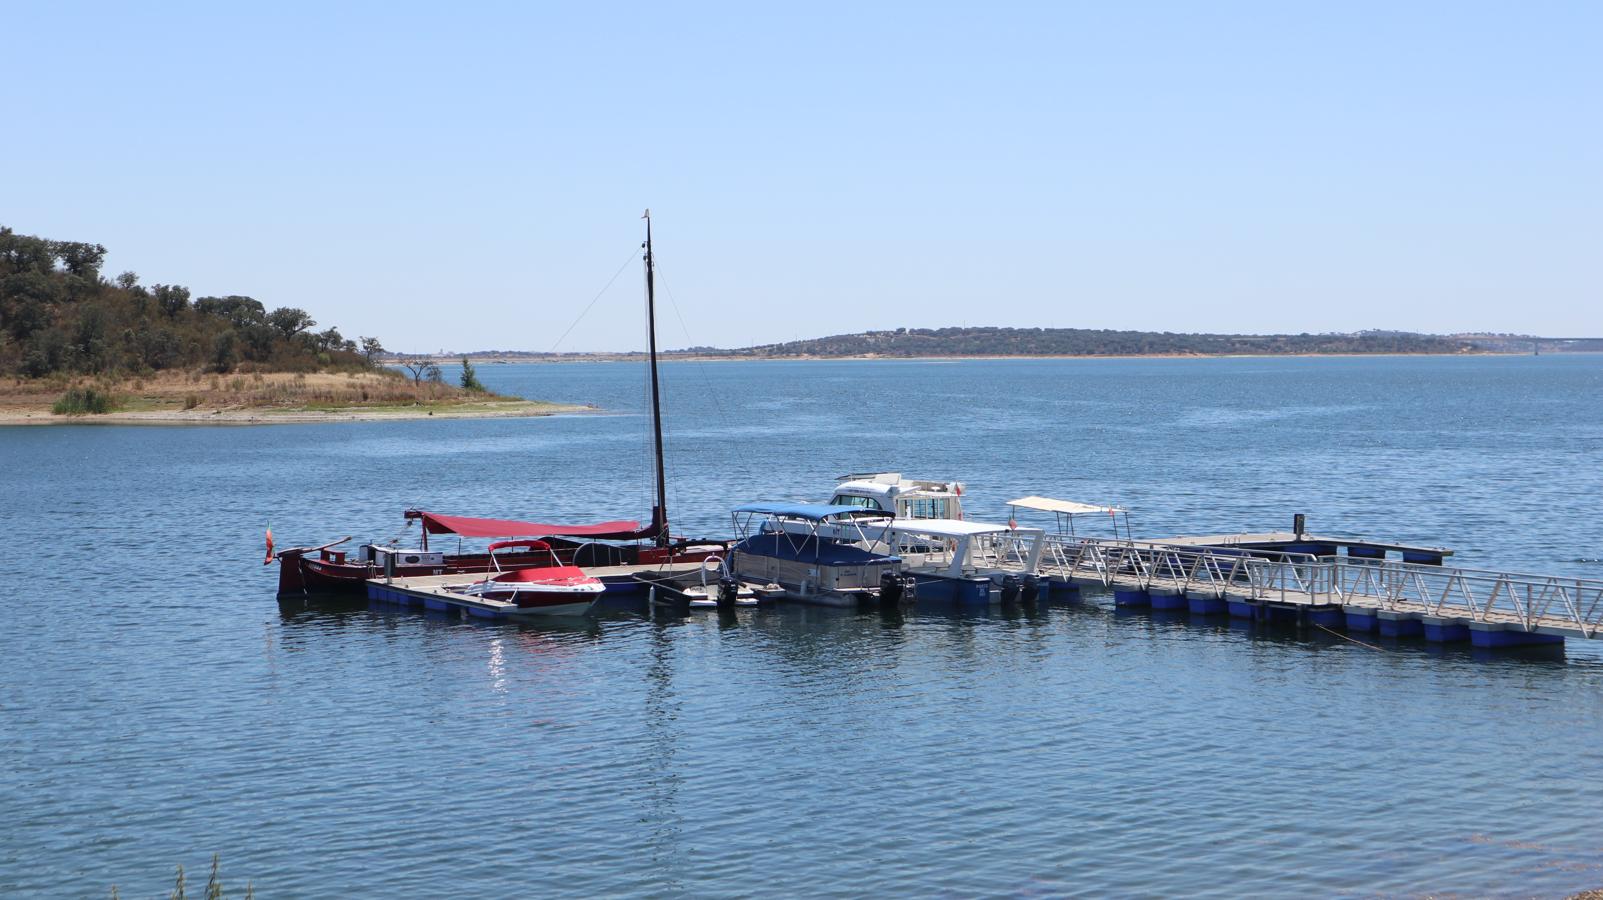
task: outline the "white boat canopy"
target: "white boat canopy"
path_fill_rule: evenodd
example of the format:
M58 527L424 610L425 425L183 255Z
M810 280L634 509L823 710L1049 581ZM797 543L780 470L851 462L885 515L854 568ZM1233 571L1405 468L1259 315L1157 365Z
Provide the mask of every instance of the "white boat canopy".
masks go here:
M1038 570L1045 543L1046 531L1040 528L1019 527L1012 523L1004 525L949 519L898 518L891 521L888 529L899 543L905 539L921 542L931 539L946 544L946 551L937 551L938 556L948 556L946 561L934 563L930 566L949 577L962 577L967 566L973 575L976 566L989 567L1001 566L1010 560L1019 566L1021 572L1033 573ZM983 548L988 560L982 564L976 558L975 552ZM909 548L902 544L894 549L898 554ZM991 536L1003 536L998 540L986 540Z
M1104 514L1110 516L1115 538L1118 538L1118 518L1122 515L1124 519L1126 539L1130 537L1129 511L1123 507L1089 504L1032 495L1009 501L1008 506L1013 509L1026 509L1054 513L1057 517L1059 533L1075 534L1074 517L1078 515L1091 515Z
M1037 496L1030 496L1006 502L1008 506L1073 515L1098 513L1105 514L1115 514L1127 511L1119 507L1095 505Z
M892 520L888 528L894 532L940 538L965 538L977 535L1016 532L1036 533L1042 530L1031 528L1013 528L1005 524L992 524L964 520L944 519L900 518Z

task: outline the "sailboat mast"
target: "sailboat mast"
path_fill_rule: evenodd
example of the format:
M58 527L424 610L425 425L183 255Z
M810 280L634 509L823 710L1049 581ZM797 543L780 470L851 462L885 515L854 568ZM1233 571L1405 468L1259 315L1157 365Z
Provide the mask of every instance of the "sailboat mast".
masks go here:
M653 525L658 529L653 540L658 547L669 544L669 529L667 512L664 461L664 451L658 367L658 357L655 322L654 276L650 214L648 208L643 216L647 223L644 260L648 310L649 356L655 468L657 503L653 516Z

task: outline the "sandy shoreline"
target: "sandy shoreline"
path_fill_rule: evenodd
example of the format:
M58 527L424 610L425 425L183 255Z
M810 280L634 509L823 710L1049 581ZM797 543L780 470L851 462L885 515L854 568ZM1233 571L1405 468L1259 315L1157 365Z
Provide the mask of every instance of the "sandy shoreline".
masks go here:
M56 415L46 410L0 409L0 425L148 425L165 426L188 425L258 425L413 420L430 418L451 419L518 418L597 412L594 407L523 401L507 401L431 407L355 407L316 409L245 408L123 411L97 415Z

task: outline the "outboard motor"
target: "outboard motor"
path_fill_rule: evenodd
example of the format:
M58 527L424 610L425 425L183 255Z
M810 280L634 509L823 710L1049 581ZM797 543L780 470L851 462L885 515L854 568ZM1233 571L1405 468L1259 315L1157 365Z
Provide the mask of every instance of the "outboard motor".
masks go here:
M739 582L731 576L725 575L719 579L719 586L717 602L720 609L726 609L733 608L736 604L739 592Z
M1022 601L1028 604L1037 602L1041 597L1041 580L1039 575L1032 573L1023 575L1020 596Z
M882 606L894 607L912 602L916 593L916 580L910 576L902 576L892 572L884 572L880 578L879 599Z
M1022 585L1022 577L1016 574L1008 574L1002 579L1001 588L1001 603L1008 604L1016 602L1019 598Z

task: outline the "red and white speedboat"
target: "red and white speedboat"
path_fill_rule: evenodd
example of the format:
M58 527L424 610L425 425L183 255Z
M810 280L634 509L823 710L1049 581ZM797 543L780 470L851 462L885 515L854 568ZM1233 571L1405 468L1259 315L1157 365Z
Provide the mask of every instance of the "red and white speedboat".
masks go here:
M446 590L487 601L510 604L514 607L504 610L508 615L579 615L588 611L605 590L602 580L586 574L580 567L562 564L550 546L543 541L506 541L489 544L489 551L493 561L496 550L511 547L525 548L531 554L545 553L550 555L549 565L500 571L482 580L463 585L448 586Z

